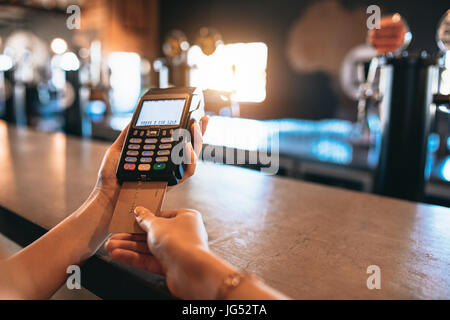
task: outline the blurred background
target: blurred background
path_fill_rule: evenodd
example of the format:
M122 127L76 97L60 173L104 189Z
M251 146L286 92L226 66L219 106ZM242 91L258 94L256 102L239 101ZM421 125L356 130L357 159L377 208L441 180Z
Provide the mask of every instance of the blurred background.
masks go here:
M212 119L204 143L246 153L246 160L238 165L258 170L264 163L250 161L252 153L264 150L280 153L279 175L416 201L450 206L450 174L448 98L450 91L450 55L446 53L448 46L450 19L444 15L450 7L447 1L379 1L331 0L307 1L235 0L193 1L171 0L78 0L2 0L0 4L0 118L11 124L49 132L58 131L88 139L112 141L129 121L139 97L150 87L197 86L204 89L206 108ZM383 14L404 25L401 47L384 53L368 39L367 10L370 5L377 5ZM275 136L280 138L277 150L272 150L269 142ZM210 155L203 159L212 162L218 158Z

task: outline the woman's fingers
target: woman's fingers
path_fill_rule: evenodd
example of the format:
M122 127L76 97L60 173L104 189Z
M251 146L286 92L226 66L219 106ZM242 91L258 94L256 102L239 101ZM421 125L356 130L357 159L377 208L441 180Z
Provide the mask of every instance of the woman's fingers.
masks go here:
M192 124L191 129L192 138L194 138L190 140L193 141L193 145L195 154L198 156L200 153L202 149L203 141L202 132L200 127L198 123L196 122Z
M159 215L159 217L166 218L173 218L177 216L177 214L181 211L179 210L164 210L166 211L161 211Z
M108 252L112 252L116 249L123 249L138 252L138 253L151 254L151 253L146 242L137 241L123 240L117 240L111 239L106 242L105 247Z
M111 147L117 150L121 151L130 125L130 123L129 123L114 142Z
M203 116L200 120L200 124L202 135L204 135L206 131L208 125L209 119L209 117L207 116Z
M183 177L180 182L183 182L194 174L195 172L197 161L197 156L193 148L191 143L190 142L186 144L186 151L189 155L189 161L190 162L185 165L185 171L183 175Z
M141 241L146 242L147 236L146 234L136 234L122 233L118 233L111 236L110 239L117 240L124 240L137 241Z
M139 206L134 209L135 217L136 215L136 220L139 225L144 231L148 233L150 229L152 220L157 219L153 212L148 209L141 206Z
M187 163L183 163L184 173L182 178L179 183L183 182L193 175L195 172L198 158L202 150L203 140L203 136L206 131L208 124L209 120L209 116L203 116L199 123L195 122L191 124L190 130L191 134L191 142L186 143L185 150L189 155ZM168 190L170 190L174 187L168 187Z
M116 249L111 252L111 256L113 259L126 264L155 273L159 274L164 275L164 271L162 267L158 261L155 257L150 255L124 249Z

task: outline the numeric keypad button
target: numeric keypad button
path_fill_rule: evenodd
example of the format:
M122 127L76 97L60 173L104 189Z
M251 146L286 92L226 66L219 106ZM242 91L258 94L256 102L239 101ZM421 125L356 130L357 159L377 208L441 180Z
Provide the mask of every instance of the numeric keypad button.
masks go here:
M150 164L141 164L138 166L138 170L141 171L149 171L151 167Z
M157 155L161 156L165 155L169 155L170 154L170 150L159 150L157 153Z
M135 170L136 166L134 163L125 163L124 165L124 169L127 170L131 171L134 170Z

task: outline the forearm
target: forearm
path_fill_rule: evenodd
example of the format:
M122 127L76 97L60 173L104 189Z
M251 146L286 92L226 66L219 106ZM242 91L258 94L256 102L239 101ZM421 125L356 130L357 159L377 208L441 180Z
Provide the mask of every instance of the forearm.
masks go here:
M238 273L240 271L210 252L205 250L196 250L192 255L192 263L196 266L192 269L196 273L192 275L194 292L192 297L187 298L204 299L212 299L219 298L223 299L250 300L261 300L288 299L288 297L267 286L263 282L252 277L244 277L238 286L225 289L223 297L218 297L219 291L223 285L226 278L231 275Z
M50 297L61 285L67 277L66 270L69 265L78 265L95 253L108 234L107 230L111 217L113 200L101 192L95 190L81 207L42 237L6 261L6 265L12 274L10 282L22 298L31 299L41 299Z

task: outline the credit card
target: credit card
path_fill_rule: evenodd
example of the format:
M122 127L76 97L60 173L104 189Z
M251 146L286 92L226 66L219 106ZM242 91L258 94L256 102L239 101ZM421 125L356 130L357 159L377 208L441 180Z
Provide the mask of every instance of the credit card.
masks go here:
M129 233L136 234L145 233L136 222L134 211L135 207L140 206L144 207L152 211L155 215L159 215L162 205L167 187L167 182L161 181L147 182L128 182L124 181L122 185L110 225L108 231L111 233Z

